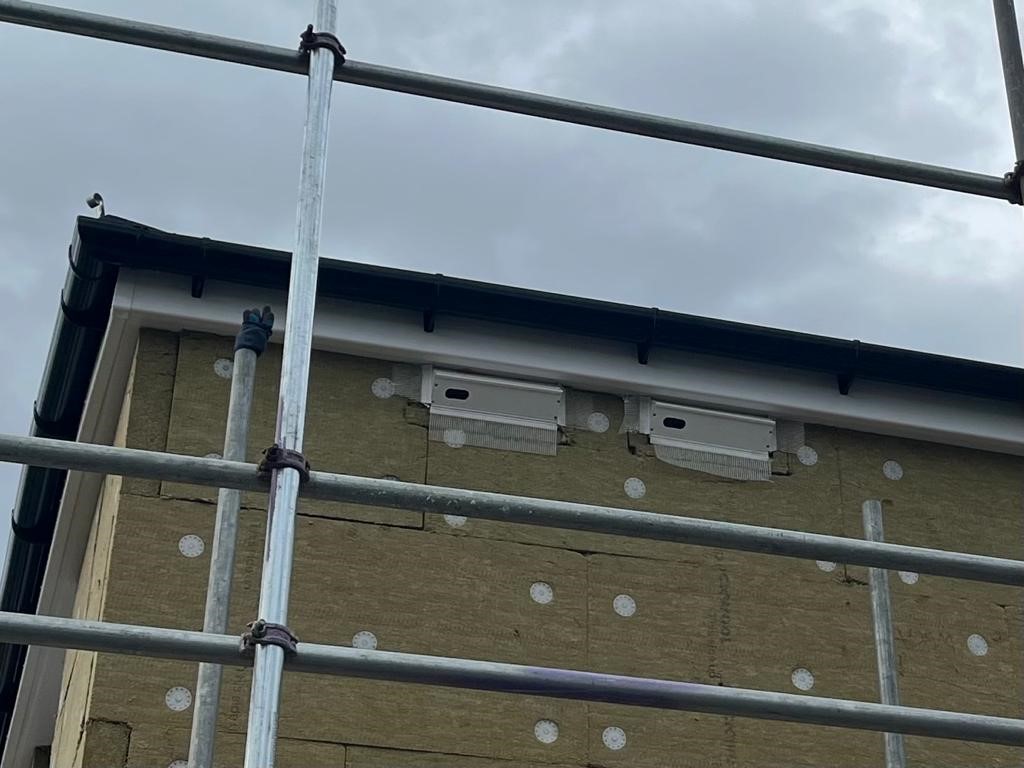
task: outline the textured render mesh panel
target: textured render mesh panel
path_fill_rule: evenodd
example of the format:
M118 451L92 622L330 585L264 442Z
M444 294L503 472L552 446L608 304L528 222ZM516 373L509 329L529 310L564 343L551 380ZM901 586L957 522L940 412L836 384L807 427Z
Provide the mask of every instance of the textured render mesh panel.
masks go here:
M557 455L558 430L555 426L545 427L496 422L431 412L429 422L429 439L456 448L470 446L548 455Z
M422 370L420 366L407 364L394 364L391 379L394 385L394 393L407 399L418 401L421 396L421 388Z
M624 415L622 423L619 430L621 434L640 431L641 412L642 402L646 399L642 396L634 395L627 395L623 397L624 411Z
M737 480L752 481L771 481L771 466L769 458L738 457L694 449L662 445L655 445L655 455L660 460L677 467Z
M804 424L800 422L777 420L775 428L776 436L777 450L787 453L796 453L799 449L805 445L806 441Z
M565 393L565 425L569 428L599 432L604 432L614 427L612 423L613 415L601 410L600 404L591 393L583 392L566 388Z
M567 427L582 429L588 428L588 419L594 411L594 401L592 395L566 388L566 409L565 418Z

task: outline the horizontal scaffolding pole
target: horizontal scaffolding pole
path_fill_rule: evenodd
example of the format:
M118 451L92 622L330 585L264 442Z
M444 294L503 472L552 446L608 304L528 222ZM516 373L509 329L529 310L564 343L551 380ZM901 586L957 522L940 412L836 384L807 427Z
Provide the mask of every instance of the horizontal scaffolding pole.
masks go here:
M1024 745L1024 720L720 686L405 653L360 650L347 647L300 643L296 654L285 665L291 671L607 703L725 715L1009 745ZM241 655L237 636L0 612L0 641L16 643L251 667L251 660Z
M1024 586L1024 561L893 544L796 531L608 507L319 472L312 472L310 481L302 486L301 496L309 498L492 520L768 554L908 571L985 582ZM266 492L269 484L258 476L255 464L31 437L0 435L0 461L105 474L121 475L206 486Z
M334 79L343 82L592 127L857 174L1011 201L1017 193L999 177L864 153L654 115L349 60L335 70ZM295 50L17 0L0 0L0 21L7 22L297 74L306 74L309 68L303 56Z

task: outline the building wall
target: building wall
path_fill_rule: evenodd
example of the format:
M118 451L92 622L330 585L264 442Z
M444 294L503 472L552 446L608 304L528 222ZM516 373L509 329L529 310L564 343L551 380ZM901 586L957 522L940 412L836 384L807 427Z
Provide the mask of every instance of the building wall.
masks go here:
M794 692L793 671L804 668L814 675L809 695L878 700L866 569L601 535L300 500L290 625L304 641L348 645L359 632L373 632L380 649L554 666ZM777 452L771 483L734 482L673 467L656 459L643 438L618 434L622 402L615 396L585 393L612 424L604 433L567 428L555 458L428 442L426 409L401 397L377 398L370 389L374 380L391 375L392 363L316 352L311 373L306 452L316 469L513 493L861 537L861 501L883 498L888 541L1024 558L1023 459L808 425L806 443L817 453L814 464ZM884 761L881 734L539 698L290 674L284 684L279 766L415 767L550 766L879 766ZM212 489L128 479L107 481L83 571L76 615L108 621L201 629L215 499ZM927 576L891 575L903 703L1020 717L1022 620L1019 590ZM65 696L54 744L55 766L166 766L186 757L192 707L174 711L164 699L174 687L194 688L196 664L70 652L65 669ZM229 391L230 338L143 332L120 431L125 445L197 455L220 452ZM256 616L266 497L246 494L230 623L240 629ZM1019 766L1021 749L908 737L909 764L934 766ZM226 670L218 751L222 765L239 764L248 700L248 670ZM273 442L280 349L272 346L260 363L248 459ZM558 739L544 744L534 733L544 720L558 724ZM643 480L645 495L632 499L623 488L628 478ZM974 633L986 638L987 654L972 655L967 640ZM622 594L631 597L636 612L623 617L613 606ZM549 584L554 599L537 603L530 587ZM627 743L615 751L604 743L620 728ZM882 472L887 460L901 464L899 481Z

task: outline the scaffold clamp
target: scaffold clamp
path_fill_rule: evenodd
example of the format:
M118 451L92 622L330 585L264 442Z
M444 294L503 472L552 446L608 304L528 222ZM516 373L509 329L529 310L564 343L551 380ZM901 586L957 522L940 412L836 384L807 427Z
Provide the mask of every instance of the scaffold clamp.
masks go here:
M310 465L301 452L284 448L275 443L263 451L264 458L259 463L257 469L261 476L268 477L272 471L287 468L291 468L298 471L302 483L308 482L310 478Z
M306 29L300 36L300 51L307 53L317 48L327 48L333 52L336 65L344 63L347 51L336 36L328 32L315 32L313 25L309 24Z
M294 655L297 651L298 639L286 625L269 622L260 619L247 624L248 631L242 634L240 642L240 652L244 655L253 656L257 645L272 645L282 648L287 656Z
M1007 172L1003 177L1003 182L1009 194L1008 199L1010 203L1018 205L1024 204L1024 176L1024 160L1018 160L1011 171Z

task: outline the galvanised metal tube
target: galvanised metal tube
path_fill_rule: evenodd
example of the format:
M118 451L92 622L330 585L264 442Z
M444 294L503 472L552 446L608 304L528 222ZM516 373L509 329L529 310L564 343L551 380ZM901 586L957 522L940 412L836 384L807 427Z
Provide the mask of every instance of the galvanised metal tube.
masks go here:
M302 452L310 365L325 181L331 97L336 54L323 46L310 51L306 116L300 172L296 220L296 242L291 261L275 441L280 450ZM294 467L273 468L271 476L258 619L272 625L287 625L294 542L295 520L301 473ZM245 768L272 768L275 762L279 702L285 650L278 645L256 645L244 761ZM317 0L313 26L316 32L334 34L336 27L336 0Z
M261 492L267 492L267 482L258 477L256 464L224 460L77 442L46 438L0 434L0 461L42 467L61 468L100 474L109 474L186 483L208 487L224 487Z
M259 44L248 41L49 5L19 0L0 0L0 21L26 26L99 39L279 71L305 75L308 71L308 63L297 50Z
M1024 161L1024 64L1015 9L1013 0L993 0L993 6L1011 125L1016 157L1017 161Z
M224 634L227 627L242 492L238 489L222 488L219 490L203 628L204 632ZM248 440L250 412L254 394L257 351L246 346L235 350L232 372L231 388L222 458L231 461L245 461ZM216 664L201 663L198 670L188 762L190 768L212 768L222 679L222 667Z
M903 160L658 116L349 60L334 70L334 80L375 88L660 139L988 197L1009 200L1012 193L1000 177ZM305 60L294 50L16 0L0 0L0 20L9 22L293 73L306 73Z
M1024 745L1024 720L720 686L612 675L589 672L301 643L296 654L285 664L290 671L539 696L764 719L1010 745ZM0 641L244 666L250 662L239 653L238 639L233 636L0 612Z
M984 582L1024 586L1024 561L749 525L632 510L318 472L313 471L309 482L302 487L302 495L309 498L517 523L784 556L901 570ZM107 474L116 474L215 487L226 487L265 492L268 484L259 478L254 464L40 438L0 435L0 461Z
M881 703L888 705L900 705L898 675L888 577L886 569L869 568L869 581L880 695ZM884 542L884 533L881 501L869 500L862 503L862 511L865 539L874 542ZM884 734L886 758L886 768L905 768L906 762L903 734L888 732Z
M1024 586L1024 561L891 544L881 544L836 536L568 502L348 476L316 473L302 493L311 497L372 506L380 506L606 534L809 559L908 570L956 578Z

